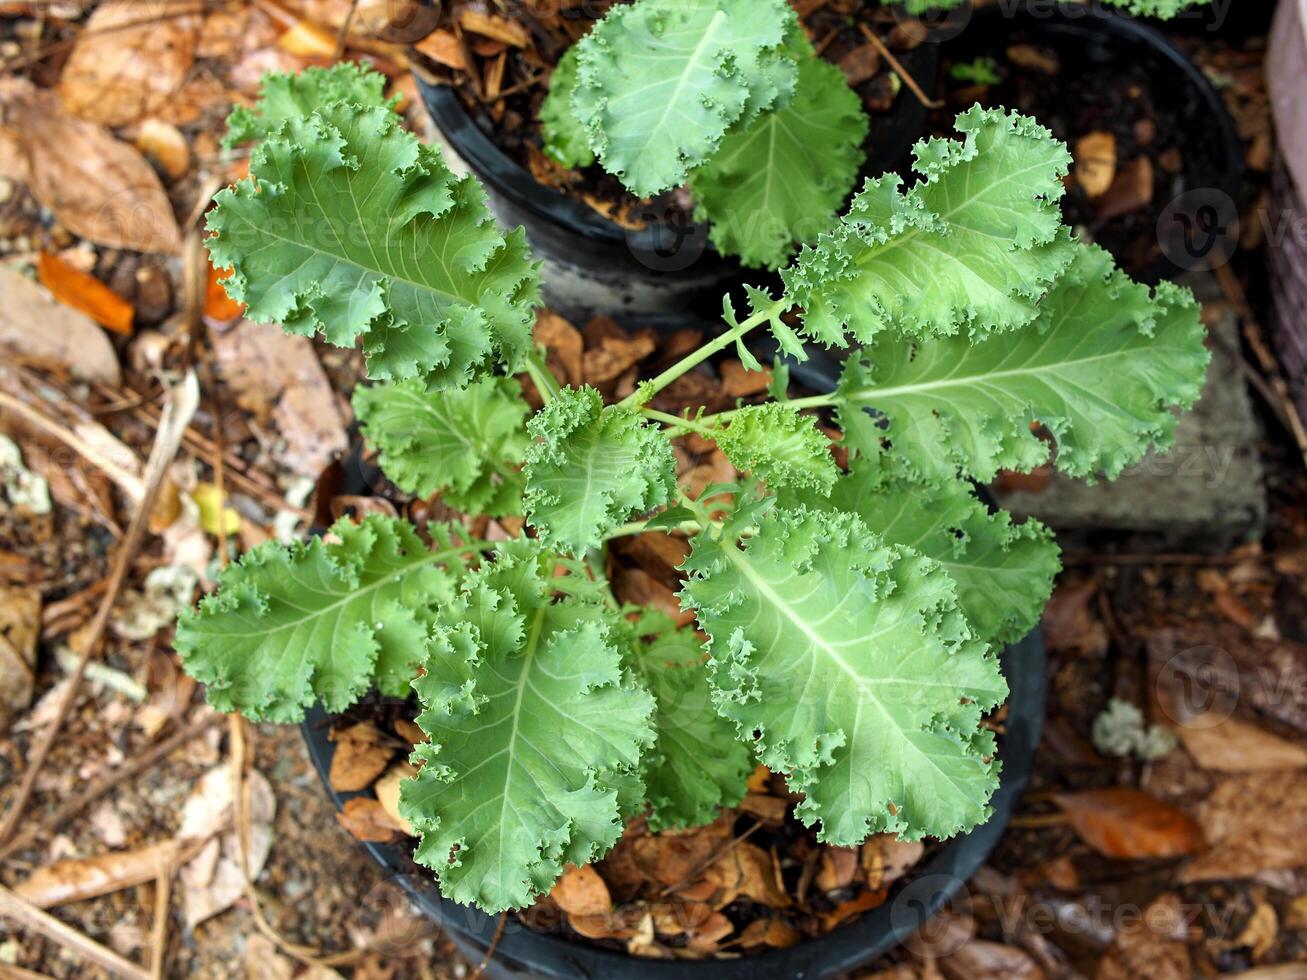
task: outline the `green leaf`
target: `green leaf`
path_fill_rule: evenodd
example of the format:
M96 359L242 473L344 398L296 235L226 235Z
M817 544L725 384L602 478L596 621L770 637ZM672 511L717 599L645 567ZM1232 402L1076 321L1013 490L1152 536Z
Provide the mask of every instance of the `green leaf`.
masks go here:
M730 417L729 427L714 436L718 445L737 469L750 473L774 490L784 487L808 488L824 495L828 492L839 474L830 449L830 439L817 427L818 419L811 415L802 415L796 410L777 401L738 409Z
M1078 245L1074 263L1046 297L1038 319L1023 329L972 343L963 338L944 338L918 343L887 337L847 360L837 393L839 419L850 447L872 458L888 453L903 460L912 473L926 479L952 478L958 470L985 483L1001 469L1028 471L1048 460L1048 445L1031 432L1031 424L1042 423L1056 438L1056 467L1071 476L1092 477L1100 471L1111 479L1153 447L1169 447L1178 418L1171 408L1190 408L1200 395L1208 360L1198 306L1188 291L1165 282L1152 293L1114 268L1110 256L1098 247Z
M754 767L750 748L737 737L734 724L719 714L713 706L706 665L706 651L698 634L692 629L677 629L667 617L645 611L628 646L634 670L654 696L656 707L653 720L657 740L645 759L644 776L649 805L648 824L651 830L684 829L707 824L716 818L721 807L737 806L747 792L747 780Z
M356 525L343 518L331 528L331 544L319 538L286 546L271 541L256 546L218 575L218 590L179 617L175 643L187 673L207 686L208 701L221 712L237 711L254 720L298 722L306 709L320 699L328 711L341 712L375 685L384 695L403 696L426 650L431 610L453 598L470 546L452 541L453 529L432 528L438 547L431 551L408 523L372 514Z
M577 46L579 62L578 85L571 106L601 164L638 196L649 196L684 183L690 170L712 156L728 128L788 99L794 90L796 69L784 46L787 34L796 28L797 18L785 0L642 0L613 8Z
M710 637L710 678L719 710L735 722L742 737L754 734L761 763L786 774L791 789L807 795L795 812L806 823L821 822L820 840L839 845L855 845L874 832L897 832L902 838L948 837L986 821L998 774L994 736L980 725L983 713L1002 701L1008 692L993 653L973 636L957 603L954 584L941 566L904 547L884 545L856 515L799 508L775 509L761 519L756 535L742 542L701 533L694 541L694 569L682 595Z
M567 863L584 865L610 850L623 829L619 788L639 796L638 765L654 738L650 723L654 705L650 694L622 666L622 653L611 637L612 613L599 603L576 598L554 599L562 581L551 577L555 558L532 541L507 543L494 560L466 579L462 596L442 608L424 674L414 682L423 710L416 721L431 739L415 748L410 761L422 767L416 778L401 785L400 811L422 835L414 859L437 872L443 897L493 913L525 906L554 885Z
M379 464L387 477L404 491L424 498L439 491L447 504L469 515L498 517L522 512L521 496L526 482L519 469L527 446L525 422L528 410L517 380L493 376L459 391L427 392L420 382L383 383L355 389L353 406L364 435L380 452Z
M1107 0L1108 3L1125 8L1132 14L1140 16L1152 16L1164 19L1175 18L1181 11L1211 0Z
M666 503L675 491L675 461L669 441L658 427L648 424L638 413L616 406L604 408L600 392L588 386L579 389L565 388L528 423L528 431L535 440L526 451L526 515L543 543L575 555L599 545L607 533L634 516Z
M310 67L293 74L270 72L261 78L259 99L253 107L238 106L229 114L223 146L228 149L248 141L262 139L274 132L287 120L308 116L318 109L332 103L341 102L368 107L394 108L398 99L387 100L384 93L387 79L381 74L348 62L341 62L328 68Z
M578 79L578 49L575 45L566 51L556 64L551 77L549 90L539 110L539 114L545 154L567 167L575 169L590 166L596 161L585 130L572 111L572 101Z
M860 460L834 486L828 499L810 498L810 505L855 514L888 544L908 547L940 563L955 583L960 606L979 639L996 644L1016 643L1034 628L1052 591L1054 578L1060 570L1059 550L1051 532L1036 519L1017 524L1006 511L991 513L966 481L957 478L928 484L898 475L886 476Z
M1059 205L1070 158L1063 144L1030 118L974 107L956 118L965 141L934 139L917 144L915 167L923 178L904 193L895 174L865 183L836 229L802 252L782 273L789 299L804 309L802 320L806 336L827 346L869 342L888 327L912 338L968 333L978 338L1024 325L1037 315L1039 299L1072 258L1072 246L1062 226Z
M496 227L478 183L471 177L455 179L434 148L420 144L388 109L335 103L307 117L291 119L259 145L251 157L250 177L218 194L208 217L208 243L215 265L235 270L223 283L231 297L248 305L247 317L258 322L281 322L288 332L309 335L319 330L330 343L348 347L361 335L371 378L390 380L421 379L431 388L460 387L489 374L496 360L515 371L529 350L539 282L521 228L503 238Z
M810 243L834 225L836 212L848 197L865 156L860 148L870 126L858 96L848 86L840 69L815 55L806 41L798 61L797 82L793 97L785 106L764 113L749 126L729 131L712 157L691 175L691 189L697 202L696 219L711 221L709 235L720 252L739 256L746 265L778 268L794 253L794 242Z

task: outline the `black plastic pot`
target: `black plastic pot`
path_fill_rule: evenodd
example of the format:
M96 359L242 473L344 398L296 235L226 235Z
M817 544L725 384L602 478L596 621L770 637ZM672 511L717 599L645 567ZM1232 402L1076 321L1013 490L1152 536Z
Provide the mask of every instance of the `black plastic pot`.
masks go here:
M1045 706L1045 654L1042 633L1039 629L1001 653L1001 664L1011 690L999 750L1002 767L1000 785L992 800L994 814L986 824L945 844L910 874L890 901L831 933L784 950L772 950L735 960L665 961L640 958L555 935L534 932L510 915L488 971L491 977L603 978L626 977L654 980L769 980L816 980L840 975L885 953L902 943L934 914L951 903L996 846L1027 783L1042 728ZM468 960L480 962L495 935L499 920L476 909L443 900L432 873L411 861L411 846L360 843L375 862L406 891L420 909L440 926ZM329 797L339 811L350 797L367 794L336 792L327 780L335 747L328 737L332 718L315 706L301 726L310 755ZM830 391L839 373L833 359L816 349L807 362L791 365L791 376L797 384L812 391ZM376 483L356 456L346 468L344 493L359 492Z
M631 231L607 219L582 202L542 184L494 143L471 118L456 92L448 87L431 85L417 77L418 86L428 110L451 149L485 185L492 210L505 227L523 226L537 258L544 259L546 305L579 322L597 314L656 314L697 309L707 315L720 308L722 295L743 280L756 281L761 273L742 269L737 261L721 256L707 239L707 225L684 222L678 210L675 224L664 214L646 213L647 228ZM863 170L876 175L899 166L923 130L927 109L904 88L890 113L872 115L870 146L874 147ZM940 54L935 45L925 43L902 57L905 68L927 92L935 88Z
M1151 282L1210 266L1213 249L1233 249L1238 243L1225 231L1236 227L1244 167L1244 149L1236 126L1221 96L1198 67L1162 33L1146 21L1097 4L1060 3L1030 0L977 10L963 30L943 44L943 60L957 64L990 52L1002 52L1018 38L1055 50L1067 69L1048 85L1074 85L1074 74L1120 65L1141 68L1148 79L1151 97L1159 113L1174 117L1185 165L1157 222L1136 232L1156 236L1160 253L1147 263L1129 270L1137 277ZM1209 30L1215 27L1196 12L1191 16L1189 30Z

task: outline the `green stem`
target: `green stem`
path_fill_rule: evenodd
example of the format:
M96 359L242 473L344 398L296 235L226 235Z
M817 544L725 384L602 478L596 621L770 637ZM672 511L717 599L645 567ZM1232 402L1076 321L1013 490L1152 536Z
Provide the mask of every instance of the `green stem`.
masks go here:
M616 528L605 536L607 540L644 533L648 530L649 519L626 523ZM678 531L690 534L697 533L702 526L696 521L686 521L675 527L667 528L661 527L657 530L669 531Z
M640 412L651 419L662 422L670 427L694 432L714 440L719 433L715 427L703 424L699 421L692 420L682 416L677 416L643 407Z
M781 403L798 411L806 409L836 406L840 401L834 393L824 395L810 396L805 398L789 400ZM733 409L727 411L703 416L698 420L700 424L716 426L729 421L744 409Z
M558 395L561 389L557 380L547 366L545 359L538 349L533 349L528 356L525 367L526 371L540 394L542 401L547 405Z
M755 328L769 321L792 305L783 297L760 310L671 366L651 380L643 383L630 395L619 403L620 407L630 409L647 402L650 398L701 363L742 338Z

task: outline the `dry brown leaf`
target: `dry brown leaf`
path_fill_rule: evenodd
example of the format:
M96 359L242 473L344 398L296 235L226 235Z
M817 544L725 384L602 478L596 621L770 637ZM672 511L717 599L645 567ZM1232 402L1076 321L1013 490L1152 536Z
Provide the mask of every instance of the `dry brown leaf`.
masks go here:
M263 424L272 417L286 443L277 460L295 472L316 477L334 456L348 447L345 425L333 389L308 338L284 334L278 327L238 320L229 330L212 332L214 350L223 379L235 390L237 402Z
M145 252L173 254L179 249L180 235L172 207L153 168L135 148L118 140L103 126L64 114L48 92L13 99L8 104L13 131L29 160L32 193L72 232L97 244Z
M1105 652L1110 641L1106 629L1091 608L1091 603L1097 592L1097 583L1091 578L1076 582L1060 583L1046 607L1042 619L1048 648L1053 651L1064 651L1086 656L1095 656Z
M613 904L607 885L593 867L586 865L581 867L569 866L554 887L549 896L568 916L571 926L579 933L590 938L605 938L611 936L616 925L613 914Z
M56 301L47 290L8 267L0 267L0 293L4 298L0 305L0 350L34 364L67 368L71 374L81 379L117 387L122 381L116 352L102 329L87 316Z
M1174 894L1168 893L1159 897L1145 909L1139 921L1130 923L1119 931L1111 947L1100 962L1095 980L1138 980L1145 977L1149 980L1189 980L1192 976L1188 949L1184 942L1183 914L1179 898Z
M192 158L189 144L184 136L172 123L156 118L148 118L141 122L135 140L136 147L171 179L176 181L190 170Z
M898 880L919 863L925 852L925 845L920 841L901 841L891 834L882 834L871 837L863 845L864 855L863 859L864 869L869 864L866 855L867 847L874 846L879 853L882 863L882 879L881 884L888 885Z
M5 733L16 718L30 705L34 690L37 640L40 628L41 596L38 590L22 587L10 588L0 587L0 734Z
M1139 211L1151 202L1154 194L1154 168L1149 157L1141 155L1121 167L1110 186L1095 202L1098 217L1105 220Z
M405 835L411 837L417 837L415 829L399 812L400 787L404 780L413 778L418 771L408 763L400 761L393 766L374 784L373 788L378 801L396 827Z
M848 51L839 61L838 66L844 73L849 86L857 86L870 79L878 73L880 68L880 55L876 48L869 43Z
M42 252L38 260L37 271L38 279L60 302L89 316L98 323L119 334L131 336L135 311L132 304L94 277L72 266L56 255Z
M607 338L598 347L586 350L583 357L583 379L586 383L598 386L615 379L653 353L656 345L651 336L635 336L630 338Z
M1203 832L1211 846L1209 851L1194 858L1180 873L1180 882L1248 878L1264 871L1295 868L1307 863L1307 780L1300 771L1270 771L1231 776L1219 783L1199 810L1198 815Z
M826 846L821 851L819 868L815 881L817 888L824 892L829 892L850 887L860 867L858 848Z
M693 611L684 610L672 589L642 569L618 566L613 573L613 592L619 601L642 607L650 607L663 612L673 619L678 627L689 625L694 619Z
M684 834L667 834L634 838L630 842L630 855L635 865L643 875L665 886L674 886L682 883L721 847L721 841L705 834L688 833Z
M718 909L742 896L772 908L787 908L793 903L782 887L779 868L772 854L747 841L739 841L704 870L704 877L713 882L720 892L714 904Z
M862 891L853 899L839 903L834 910L822 914L821 919L823 931L830 931L851 918L861 913L878 907L883 904L888 895L888 889L883 888L876 891Z
M1241 772L1307 768L1307 748L1272 734L1259 727L1237 719L1203 714L1174 729L1188 751L1203 768L1223 772Z
M1028 953L1014 946L980 940L972 940L939 962L940 970L948 980L1043 980L1045 973Z
M459 25L465 31L494 39L515 47L524 48L531 45L531 37L529 31L522 23L491 14L484 13L464 6L459 13Z
M328 778L330 786L338 792L356 792L368 788L388 767L394 752L392 747L375 739L349 737L349 733L362 726L356 726L342 733L333 733L333 739L336 743Z
M107 894L155 879L177 858L182 846L179 841L169 840L133 850L114 851L88 858L65 859L39 869L13 889L18 895L40 908L50 908Z
M789 808L789 801L775 796L753 793L748 793L738 808L741 813L753 816L769 826L778 826L783 823Z
M415 49L438 63L456 70L464 70L466 66L461 45L453 32L447 29L438 29L414 45Z
M201 17L194 6L136 0L107 0L96 7L82 29L60 76L59 94L69 112L95 122L113 126L128 124L157 109L179 87L195 60Z
M1203 833L1196 822L1180 809L1140 791L1121 786L1054 796L1055 800L1076 832L1084 842L1105 856L1123 858L1168 857L1191 854L1204 848Z
M294 56L310 59L328 59L332 57L336 48L337 32L323 27L306 20L300 20L278 38L277 44L280 48Z
M1089 197L1094 198L1106 193L1115 179L1117 154L1116 139L1113 133L1105 131L1093 131L1076 140L1074 156L1075 162L1074 177Z
M1244 928L1236 939L1234 945L1238 947L1245 947L1249 949L1255 962L1264 958L1275 944L1279 931L1279 921L1274 907L1265 901L1259 901Z
M337 815L338 824L358 840L377 843L388 843L397 839L402 832L378 800L374 798L359 796L345 801L343 808Z
M229 275L231 270L214 268L210 263L208 281L206 289L204 316L217 325L224 326L241 316L245 309L245 305L230 298L219 281Z
M679 579L678 568L689 554L690 546L686 539L658 531L653 531L618 539L621 553L629 556L647 570L669 584L674 583Z
M740 361L732 359L723 362L720 366L723 390L732 397L746 397L760 394L766 391L772 380L772 370L765 367L760 371L747 371Z
M581 385L584 341L576 327L559 315L542 308L538 312L534 332L534 342L545 346L548 366L562 384L576 386Z

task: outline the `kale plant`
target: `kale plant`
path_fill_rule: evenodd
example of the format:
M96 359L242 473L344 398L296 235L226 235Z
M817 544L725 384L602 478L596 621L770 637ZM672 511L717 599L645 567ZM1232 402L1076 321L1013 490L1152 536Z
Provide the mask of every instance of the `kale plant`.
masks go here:
M552 887L565 866L599 859L639 812L657 829L700 825L741 800L755 759L783 775L803 798L795 814L829 843L853 846L875 832L944 839L986 821L1002 761L984 715L1007 698L996 650L1034 628L1060 565L1050 531L985 507L971 482L1052 463L1071 477L1110 477L1173 439L1177 413L1197 400L1208 360L1197 304L1183 288L1134 284L1101 249L1076 241L1058 215L1069 153L1031 118L977 107L957 117L958 138L921 141L911 183L889 176L865 182L841 217L782 270L782 296L750 288L741 309L725 301L721 333L613 405L592 388L559 387L531 339L539 278L521 230L500 233L473 178L455 178L437 152L406 132L370 76L342 68L266 80L262 102L233 120L257 142L247 178L219 195L208 222L214 264L232 268L225 286L255 320L364 349L372 385L355 392L355 410L385 472L404 490L441 497L467 515L523 515L529 531L508 543L481 541L459 522L420 529L376 514L300 545L261 544L221 573L217 590L180 618L175 646L216 707L258 719L295 722L315 701L340 712L369 690L417 698L424 733L399 805L422 839L416 857L436 872L446 897L491 911L524 906ZM702 131L632 114L597 149L645 187L683 179L742 121L757 126L803 70L785 52L792 20L752 15L742 35L724 13L677 27L709 61L714 109L695 99ZM780 365L771 400L718 413L655 411L652 397L714 355L734 350L749 370L762 369L745 342L766 331L796 360L813 344L846 353L835 390L791 399ZM619 604L601 573L606 542L659 527L691 535L680 599L698 630ZM691 494L678 484L672 440L691 433L716 442L744 477ZM526 374L545 404L531 416L514 375ZM837 465L822 414L836 421L849 464ZM588 72L612 66L597 42ZM616 22L635 31L644 2ZM615 78L607 104L628 96Z

